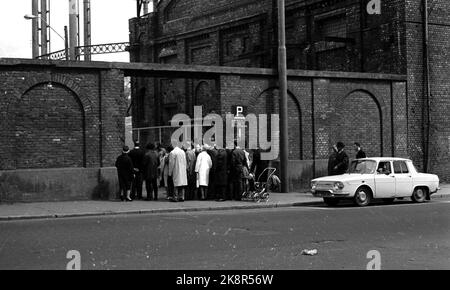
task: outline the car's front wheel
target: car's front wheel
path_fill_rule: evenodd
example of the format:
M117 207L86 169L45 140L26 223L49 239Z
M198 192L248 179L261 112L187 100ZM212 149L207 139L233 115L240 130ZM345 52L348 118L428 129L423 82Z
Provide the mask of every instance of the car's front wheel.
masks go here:
M419 203L423 203L426 199L427 195L427 189L422 187L420 187L415 189L411 198L413 202Z
M337 198L324 197L323 199L325 204L327 204L329 206L335 206L339 203L339 199Z
M370 190L364 187L360 187L356 192L354 198L354 202L356 205L361 207L369 205L371 201L372 197Z

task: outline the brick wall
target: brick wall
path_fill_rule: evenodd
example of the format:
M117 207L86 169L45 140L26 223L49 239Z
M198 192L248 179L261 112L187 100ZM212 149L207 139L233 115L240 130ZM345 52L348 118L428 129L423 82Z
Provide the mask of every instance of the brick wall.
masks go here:
M450 164L450 139L449 112L450 102L448 97L450 90L450 83L447 78L450 71L450 6L447 0L429 0L429 51L431 96L430 103L431 120L430 135L430 157L431 167L429 171L438 174L443 181L450 181L450 174L448 170ZM424 142L425 138L423 129L426 124L426 112L421 111L425 108L425 98L423 66L423 11L421 1L406 0L406 36L408 91L408 153L416 162L419 168L423 170Z
M112 166L124 143L124 122L127 106L123 93L123 72L118 70L80 69L63 65L56 67L50 62L42 61L37 65L29 65L26 61L14 60L10 63L2 60L0 64L0 137L0 170L7 170L37 168L92 167Z

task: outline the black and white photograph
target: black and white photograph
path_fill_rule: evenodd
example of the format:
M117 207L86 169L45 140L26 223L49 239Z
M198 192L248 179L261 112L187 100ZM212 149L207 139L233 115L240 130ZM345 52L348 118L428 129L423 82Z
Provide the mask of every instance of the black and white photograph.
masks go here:
M150 279L170 288L265 288L305 279L311 271L298 275L297 270L450 270L450 0L0 0L0 270L148 270Z

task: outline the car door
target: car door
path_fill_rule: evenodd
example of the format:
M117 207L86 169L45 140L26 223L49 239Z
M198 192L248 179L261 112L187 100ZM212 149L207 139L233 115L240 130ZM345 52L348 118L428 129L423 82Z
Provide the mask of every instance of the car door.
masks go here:
M395 197L396 191L395 175L393 174L391 162L389 161L380 161L375 176L375 189L374 198L384 198Z
M400 197L411 196L412 192L412 174L411 174L405 161L394 161L393 163L395 179L396 183L396 197Z

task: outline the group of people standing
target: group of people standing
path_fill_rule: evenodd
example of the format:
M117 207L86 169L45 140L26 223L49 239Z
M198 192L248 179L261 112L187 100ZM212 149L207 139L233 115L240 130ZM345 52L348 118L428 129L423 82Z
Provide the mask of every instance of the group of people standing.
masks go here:
M332 152L329 158L328 165L328 176L336 175L340 175L346 173L348 169L349 165L349 158L344 149L345 148L345 144L341 142L337 142L332 148ZM357 159L366 158L366 154L361 148L361 144L355 141L354 148L356 154L355 158Z
M182 202L186 200L202 200L213 199L217 201L234 200L240 200L243 193L248 185L247 181L251 175L259 175L268 164L260 158L261 154L259 149L254 150L252 163L250 160L250 154L235 142L233 149L227 149L206 145L201 146L187 143L181 147L165 147L151 143L146 146L146 150L141 149L139 142L135 142L135 147L132 151L125 145L121 155L117 158L116 165L118 172L121 200L126 201L139 200L143 199L142 192L143 182L145 181L147 193L147 200L158 200L158 187L166 188L167 199L174 202Z

